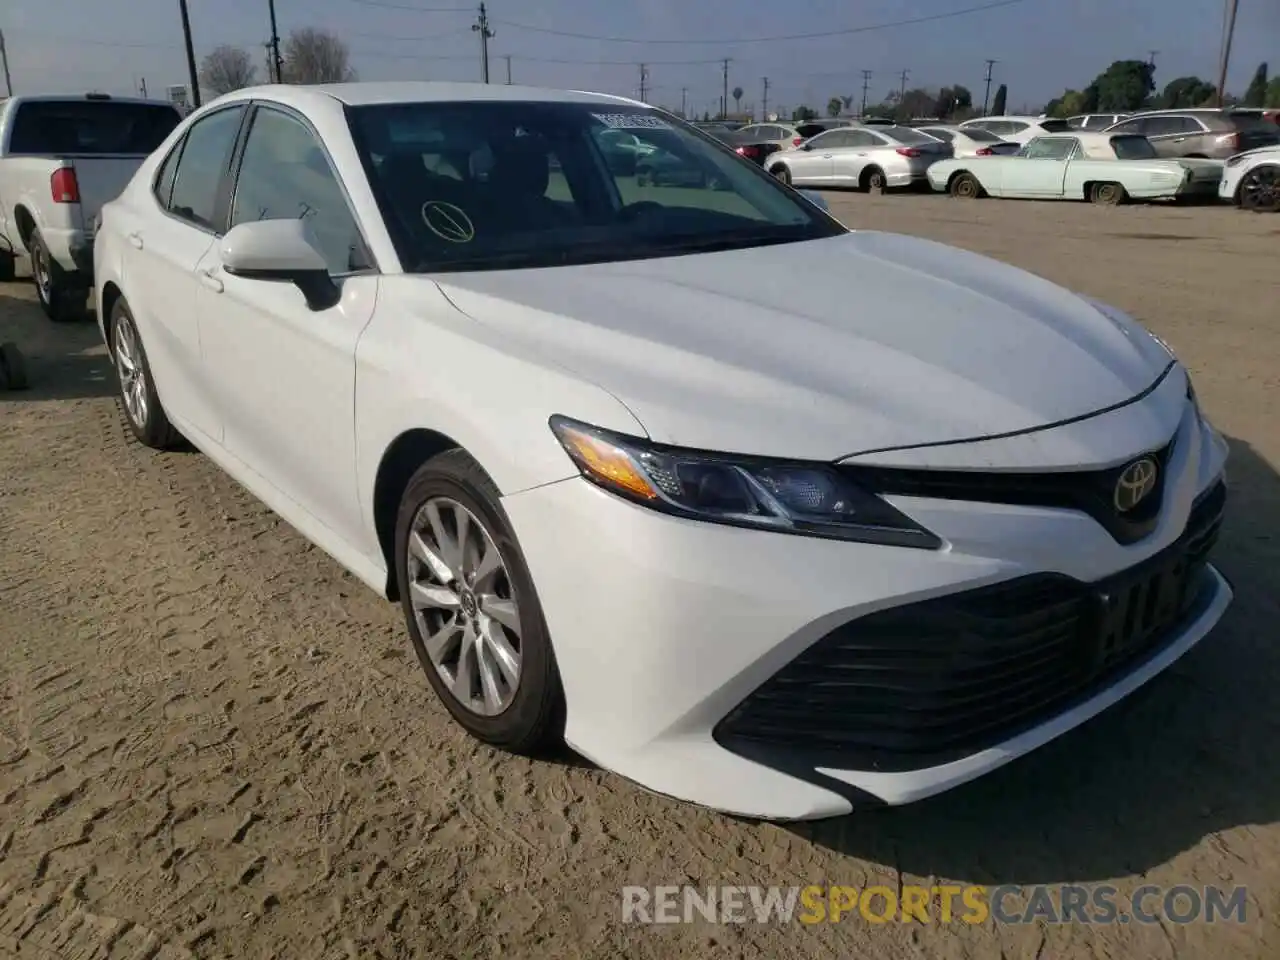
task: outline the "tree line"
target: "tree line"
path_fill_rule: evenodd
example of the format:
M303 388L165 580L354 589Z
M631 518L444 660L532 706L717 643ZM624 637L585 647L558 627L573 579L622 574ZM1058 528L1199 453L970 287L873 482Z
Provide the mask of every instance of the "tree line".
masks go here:
M1217 92L1215 84L1195 76L1184 76L1173 79L1157 92L1154 64L1137 60L1121 60L1113 63L1082 90L1068 89L1045 105L1043 113L1062 118L1089 113L1130 113L1145 109L1185 108L1217 105ZM958 122L982 114L984 104L975 104L971 91L962 84L935 89L919 87L890 93L880 102L866 105L865 116L903 120L926 117ZM1223 105L1280 108L1280 76L1270 78L1266 62L1259 65L1243 96L1225 95ZM855 108L853 96L832 96L826 105L826 115L833 118L863 112ZM1002 115L1008 111L1008 86L1000 84L988 107L989 114ZM817 119L820 111L802 104L791 111L792 121Z
M357 74L351 67L349 50L345 43L335 35L315 28L304 28L291 32L281 43L282 82L305 84L355 81ZM203 58L198 74L199 85L208 99L256 84L259 76L258 66L248 51L237 46L223 45L216 48ZM268 50L268 77L273 80L270 54Z

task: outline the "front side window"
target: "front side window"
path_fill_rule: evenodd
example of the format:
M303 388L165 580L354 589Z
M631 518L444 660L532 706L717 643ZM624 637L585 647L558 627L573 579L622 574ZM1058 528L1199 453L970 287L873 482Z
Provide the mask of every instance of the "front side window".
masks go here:
M595 103L497 102L420 103L361 106L347 110L353 136L379 205L406 269L416 272L531 267L634 259L816 239L841 234L845 230L759 168L686 125L647 107ZM635 136L638 156L634 169L609 160L602 145L611 130ZM447 162L459 176L442 176L427 165L430 156Z
M1071 156L1079 142L1075 138L1061 137L1040 137L1032 140L1024 149L1023 154L1025 158L1034 159L1062 160Z
M360 233L341 187L314 135L301 122L279 111L261 107L254 116L245 145L231 210L231 226L258 220L299 219L307 222L332 274L338 275L370 267Z
M188 130L177 166L169 207L171 213L207 229L219 229L215 222L218 190L226 173L245 107L239 106L215 112L200 119Z

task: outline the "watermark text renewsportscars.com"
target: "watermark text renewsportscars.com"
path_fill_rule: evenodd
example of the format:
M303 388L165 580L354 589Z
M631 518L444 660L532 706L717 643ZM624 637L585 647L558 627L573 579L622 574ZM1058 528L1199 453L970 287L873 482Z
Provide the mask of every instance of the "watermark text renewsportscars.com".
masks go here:
M621 891L621 918L624 923L670 924L699 922L781 924L797 922L808 925L847 922L878 924L899 923L983 924L990 920L1000 924L1127 924L1247 922L1248 898L1247 887L1141 885L1125 896L1114 884L1077 885L983 886L942 884L930 886L727 886L627 886Z

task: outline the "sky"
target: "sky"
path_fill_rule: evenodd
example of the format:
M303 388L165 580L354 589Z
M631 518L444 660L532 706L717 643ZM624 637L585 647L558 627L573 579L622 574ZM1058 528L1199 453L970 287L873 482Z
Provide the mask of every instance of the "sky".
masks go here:
M647 64L647 101L698 113L719 108L723 58L729 58L729 88L743 88L742 109L759 108L767 76L770 111L804 103L822 110L833 95L862 97L863 70L870 70L869 103L900 87L902 70L908 71L907 87L964 84L982 101L987 59L994 59L992 90L1006 82L1010 113L1024 106L1038 108L1068 87L1081 88L1115 59L1155 59L1157 87L1187 73L1216 81L1223 20L1224 0L865 0L859 3L824 0L488 0L491 80L505 84L509 64L514 83L639 95L640 63ZM135 95L144 79L150 96L164 96L166 86L187 81L178 0L3 0L0 15L15 93L103 92ZM327 29L347 41L359 79L481 80L480 36L473 30L478 8L467 0L275 0L280 35L305 25ZM265 42L271 34L267 0L188 0L197 59L221 43L249 48L265 76ZM1280 75L1280 0L1240 0L1228 89L1242 93L1258 63L1267 58Z

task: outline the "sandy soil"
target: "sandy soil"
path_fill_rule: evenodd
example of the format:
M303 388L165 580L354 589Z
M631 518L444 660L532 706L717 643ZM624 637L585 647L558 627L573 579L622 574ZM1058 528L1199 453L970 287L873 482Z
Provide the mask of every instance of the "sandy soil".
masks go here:
M378 600L196 453L154 455L127 439L113 398L114 382L92 323L57 328L42 319L27 283L0 285L0 340L15 339L28 354L34 390L0 395L0 956L86 958L645 957L1248 958L1280 955L1280 695L1280 272L1280 219L1220 210L951 201L943 197L832 195L833 208L852 225L921 234L994 255L1126 308L1171 342L1192 369L1206 409L1232 440L1231 513L1217 557L1239 594L1219 632L1135 701L983 781L916 806L820 824L780 826L740 822L657 797L580 762L534 763L481 748L448 722L410 656L398 609ZM1243 926L867 926L636 927L620 923L619 890L626 883L935 883L944 880L984 883L1248 884L1250 920Z

